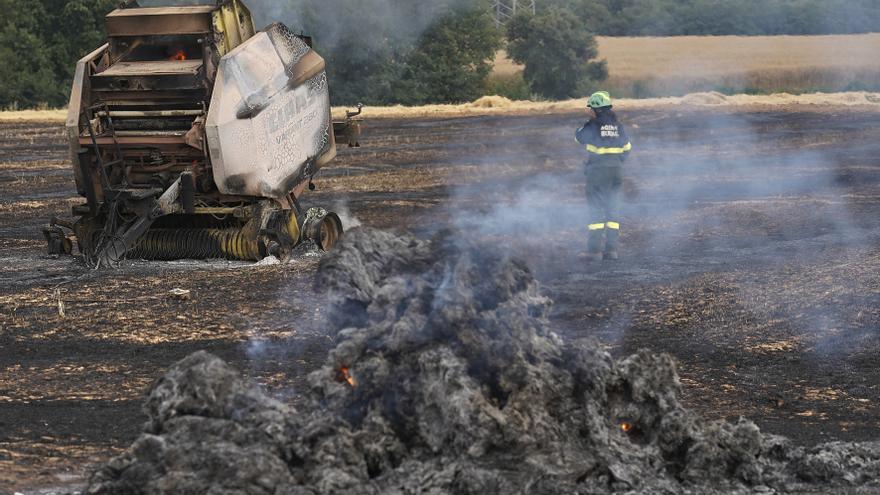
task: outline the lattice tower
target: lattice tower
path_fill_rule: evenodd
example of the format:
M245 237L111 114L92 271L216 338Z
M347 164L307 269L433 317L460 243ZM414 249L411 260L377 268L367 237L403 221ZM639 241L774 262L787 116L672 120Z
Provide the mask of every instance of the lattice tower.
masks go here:
M535 0L493 0L492 4L492 8L496 23L500 26L505 25L514 15L520 11L525 10L535 14L536 10Z

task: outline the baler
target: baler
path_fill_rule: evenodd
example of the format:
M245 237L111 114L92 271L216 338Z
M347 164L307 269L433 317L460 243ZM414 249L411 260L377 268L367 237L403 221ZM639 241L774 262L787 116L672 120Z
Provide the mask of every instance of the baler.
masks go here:
M73 207L74 221L55 220L44 230L51 253L72 253L74 239L84 258L92 265L111 266L123 259L219 258L257 260L269 255L285 257L299 244L309 241L328 251L343 233L339 216L320 208L303 208L300 197L313 187L313 177L336 156L337 134L351 146L357 146L360 127L356 112L348 112L345 122L332 122L329 87L324 60L311 47L311 40L277 22L257 33L249 10L239 0L225 0L213 5L142 8L135 6L115 10L106 16L107 43L79 61L76 68L66 124L77 190L86 202Z

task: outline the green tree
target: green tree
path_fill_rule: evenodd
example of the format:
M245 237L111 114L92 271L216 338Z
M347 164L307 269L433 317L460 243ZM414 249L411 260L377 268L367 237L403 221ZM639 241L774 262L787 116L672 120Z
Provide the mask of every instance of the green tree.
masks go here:
M368 104L386 103L391 100L395 82L400 79L405 58L415 41L401 31L393 29L398 12L394 12L385 0L365 0L357 6L342 0L301 0L299 8L300 15L293 27L313 36L315 48L326 60L334 104L353 104L361 101Z
M67 94L71 83L77 61L104 43L106 36L104 28L104 16L115 7L117 0L66 0L53 2L58 4L55 18L52 23L52 30L44 35L53 63L53 68L58 82Z
M502 37L488 11L484 9L471 9L452 13L437 22L422 35L417 46L409 56L395 95L397 101L404 104L421 104L430 102L447 103L471 101L483 95L486 80L492 69L491 61L502 44Z
M351 104L361 101L368 104L408 103L442 101L461 101L475 95L473 88L482 84L488 71L485 64L498 44L488 16L489 8L487 0L441 0L426 3L419 0L360 0L355 3L348 0L299 0L299 16L291 22L293 28L310 34L314 37L315 47L326 59L335 104Z
M357 0L246 0L262 23L279 20L314 37L317 49L327 58L335 104L455 101L474 99L487 71L489 57L484 54L498 46L483 14L489 11L488 0ZM508 34L513 58L527 64L525 77L532 91L554 98L582 93L583 86L605 77L605 66L596 61L595 44L588 33L617 36L628 35L821 34L873 32L880 26L880 6L876 0L538 0L538 17L514 19ZM11 106L66 105L75 61L104 42L103 17L119 0L0 0L0 109ZM192 3L196 0L142 0L143 5ZM197 0L210 5L215 0Z
M592 34L587 31L578 17L568 8L551 7L534 16L527 14L519 14L512 19L508 26L508 53L513 60L525 66L523 75L534 93L550 98L563 98L581 95L592 85L607 78L607 66L605 61L594 61L598 54L597 44Z
M876 32L880 23L880 4L875 0L538 0L538 11L555 6L570 8L592 32L600 35L619 36L721 35L834 34Z
M4 19L0 23L0 108L15 106L20 107L30 107L43 103L53 103L58 101L57 85L54 74L51 69L51 59L39 32L40 27L39 18L46 16L42 4L35 2L18 3L12 0L0 0L0 8L4 13Z
M327 61L328 71L334 104L352 104L362 101L366 103L381 103L389 101L392 93L394 81L399 80L402 67L400 63L406 52L406 42L383 36L386 30L382 17L366 15L357 22L351 23L345 31L334 32L333 28L321 29L327 19L322 17L307 24L315 27L308 30L314 37L316 48Z
M0 108L13 106L30 107L41 105L62 106L67 103L73 71L77 60L100 45L104 37L102 17L114 7L114 0L45 0L26 2L11 0L0 0L0 11L5 12L0 24Z

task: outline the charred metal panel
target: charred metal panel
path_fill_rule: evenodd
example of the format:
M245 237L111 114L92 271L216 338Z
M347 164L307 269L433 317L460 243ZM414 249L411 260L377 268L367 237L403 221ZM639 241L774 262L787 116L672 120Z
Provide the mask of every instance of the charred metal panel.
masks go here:
M275 24L250 39L224 57L221 61L206 124L207 135L215 182L222 193L277 198L284 198L301 182L307 180L324 164L335 156L336 150L330 116L330 99L323 59L283 25Z
M68 107L68 113L65 126L67 131L70 149L70 157L74 167L75 182L77 186L77 190L80 195L86 196L89 191L80 161L83 149L80 143L81 125L80 120L82 109L91 105L91 97L90 76L93 70L108 51L109 45L105 44L99 48L78 61L74 75L72 89Z
M202 65L202 60L187 60L181 61L121 62L116 64L99 74L93 76L92 84L93 90L108 91L132 91L183 90L204 88L205 84L201 75Z
M106 18L107 31L109 36L142 36L209 33L212 31L212 15L216 8L212 6L189 6L187 7L175 7L118 9L110 13Z
M197 89L202 86L202 82L200 78L196 76L160 76L149 77L146 76L142 77L114 78L96 78L93 82L92 90L97 91L171 91Z
M146 76L181 75L197 75L202 65L202 60L185 60L181 61L171 60L164 60L162 61L126 62L119 62L97 75L96 77Z

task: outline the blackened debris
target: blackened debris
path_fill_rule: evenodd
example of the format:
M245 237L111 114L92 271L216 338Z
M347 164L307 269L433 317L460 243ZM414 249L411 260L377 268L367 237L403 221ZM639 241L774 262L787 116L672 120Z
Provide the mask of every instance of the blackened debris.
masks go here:
M337 249L322 260L317 284L332 296L330 324L338 342L322 368L311 374L307 405L299 412L266 396L218 358L199 352L176 364L151 390L145 409L150 419L143 435L123 454L98 471L92 478L88 493L230 493L343 494L432 493L480 494L641 493L646 494L782 492L876 485L880 474L880 443L829 443L810 449L795 447L782 437L763 434L752 421L707 421L682 407L677 398L680 386L672 357L643 351L617 362L589 340L564 344L549 328L545 318L552 302L542 296L526 264L490 250L464 245L446 233L428 241L361 228L350 231ZM343 368L353 381L338 379Z

